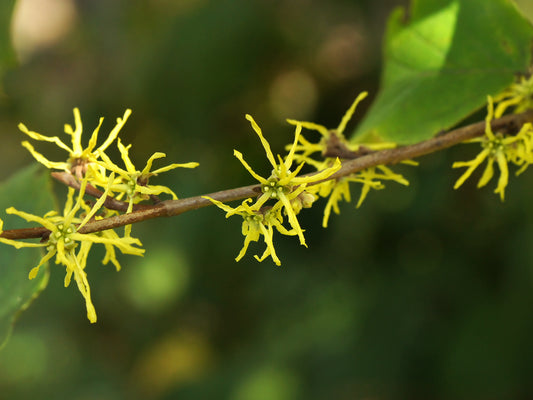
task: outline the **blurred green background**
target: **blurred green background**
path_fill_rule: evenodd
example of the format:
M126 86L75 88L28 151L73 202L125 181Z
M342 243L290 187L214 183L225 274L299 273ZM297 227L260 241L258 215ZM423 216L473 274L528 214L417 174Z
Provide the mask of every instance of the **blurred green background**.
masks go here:
M148 250L144 259L121 256L122 272L99 265L104 253L96 253L87 269L99 323L91 326L85 316L84 301L73 285L63 289L64 270L52 264L50 285L20 317L10 340L0 354L0 399L235 399L239 400L342 399L525 399L533 397L533 245L532 173L512 179L503 205L491 187L477 191L472 183L455 192L451 187L461 172L451 169L452 161L472 159L477 149L465 146L421 159L421 167L397 167L411 182L409 189L391 184L383 191L371 193L359 211L344 203L341 216L332 216L328 230L321 227L322 206L301 214L309 249L300 246L295 238L278 238L276 245L283 266L277 267L269 260L258 264L251 255L263 252L263 245L253 246L239 264L233 261L242 245L239 217L225 220L223 211L211 207L173 218L145 222L133 228ZM132 158L141 166L154 151L166 151L168 162L199 161L199 169L170 171L155 182L171 186L181 198L254 183L231 153L237 147L261 174L269 172L264 153L243 114L253 114L276 152L292 139L293 130L284 121L287 117L312 120L333 128L356 95L366 89L374 96L378 88L381 42L388 13L403 0L280 0L276 1L216 0L17 0L13 16L7 6L1 19L9 23L15 54L6 53L4 42L2 58L10 60L0 95L0 178L4 179L33 160L20 145L19 121L45 135L62 135L64 123L72 123L72 107L80 107L85 132L92 132L100 115L106 118L101 132L108 132L127 107L134 110L121 135L123 142L132 144ZM38 149L56 161L65 155L40 142ZM362 103L358 118L372 101Z

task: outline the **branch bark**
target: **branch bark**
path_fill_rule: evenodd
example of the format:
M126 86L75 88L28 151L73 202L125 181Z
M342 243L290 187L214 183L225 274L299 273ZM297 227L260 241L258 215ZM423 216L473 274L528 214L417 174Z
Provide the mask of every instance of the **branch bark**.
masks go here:
M341 169L327 179L337 179L360 171L373 166L393 164L412 159L439 151L484 134L485 130L485 120L467 126L452 130L425 141L411 145L379 151L364 155L352 160L344 161ZM79 232L84 234L116 228L154 218L175 216L190 211L212 205L210 201L200 196L196 196L182 199L163 201L154 205L138 205L133 212L87 223ZM525 122L533 122L533 110L519 114L508 115L492 121L491 124L493 131L512 133L517 133ZM222 202L228 202L258 196L261 192L260 184L248 186L216 192L205 195ZM49 231L44 227L8 230L2 232L0 236L11 239L45 238ZM111 199L106 203L112 208L119 209L123 208L122 202ZM63 183L75 187L65 178L59 178ZM98 197L98 193L94 192L94 196Z

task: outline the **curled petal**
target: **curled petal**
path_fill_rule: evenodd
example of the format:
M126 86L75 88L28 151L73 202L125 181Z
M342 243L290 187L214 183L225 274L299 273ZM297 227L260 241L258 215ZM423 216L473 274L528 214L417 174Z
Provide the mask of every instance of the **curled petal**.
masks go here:
M151 169L153 161L156 159L162 158L166 157L166 154L161 152L156 152L148 159L145 167L141 172L142 175L145 175L149 173Z
M117 145L120 152L125 166L128 173L132 174L137 172L135 167L131 161L129 157L129 149L131 148L131 144L127 146L124 146L119 138L118 140L117 138Z
M454 189L459 188L470 176L477 167L489 156L490 151L489 149L485 149L477 155L475 159L470 161L464 162L454 162L451 168L458 168L468 166L468 168L461 176L454 185Z
M507 161L504 154L497 154L496 158L500 171L500 175L495 193L499 193L502 201L504 201L505 189L508 183L508 177L509 175Z
M274 168L276 168L276 163L275 158L271 150L270 146L268 142L264 137L260 128L255 121L251 115L247 114L246 113L246 118L251 124L253 129L259 137L264 148L268 159L273 167Z
M287 123L294 125L300 125L304 128L311 130L318 131L321 135L325 137L329 137L330 132L329 131L325 126L321 125L311 122L299 121L291 119L287 119Z
M113 129L107 138L102 145L98 147L98 148L94 153L96 157L99 157L116 138L132 112L131 109L127 109L124 114L123 118L117 118L117 125Z
M78 232L95 214L103 205L109 193L110 188L112 183L114 179L114 173L111 173L108 180L108 183L104 192L100 197L98 200L87 214L80 224L77 227ZM81 194L81 189L80 192Z
M65 150L70 153L72 152L72 149L62 142L57 136L49 137L43 135L36 132L30 131L23 123L19 123L18 127L21 131L29 136L34 140L50 142L54 143L59 147Z
M283 203L285 212L286 212L289 222L292 228L297 232L301 245L307 247L304 235L296 215L293 209L289 199L284 194L280 194L280 201ZM302 192L304 189L302 187Z
M302 129L302 125L297 123L295 131L295 137L292 145L290 149L289 153L285 159L284 165L286 170L290 170L294 157L295 149L297 144L299 140L300 134Z
M88 143L88 145L84 152L86 156L91 153L95 147L97 143L97 141L99 130L103 122L104 118L102 117L101 117L97 126L94 130Z
M46 167L50 169L55 169L68 171L70 167L68 163L64 162L54 162L47 159L41 153L37 152L31 144L27 141L23 141L22 146L26 148L38 162L42 164Z
M310 183L320 181L328 178L340 169L342 165L340 159L336 158L333 165L315 174L305 177L296 177L292 179L292 183L297 184L306 183Z
M71 135L72 149L72 153L76 155L80 156L83 150L81 144L82 124L79 110L76 106L73 111L74 115L76 129L73 131L71 126L69 124L65 124L65 133Z
M176 194L169 188L165 186L159 185L150 185L144 186L138 185L135 190L139 193L150 195L158 195L162 193L166 193L171 195L174 200L178 198Z
M368 94L367 92L361 92L354 101L350 107L346 112L343 117L339 125L336 130L336 132L339 136L343 133L346 126L349 121L352 117L355 110L357 106Z
M30 270L28 277L31 280L35 278L41 266L43 265L52 258L55 254L55 250L52 250L43 256L38 265Z
M494 158L489 156L486 167L479 181L478 182L477 187L480 188L486 185L492 178L494 174L494 170L493 166L494 162Z
M56 229L56 225L48 220L44 218L18 210L13 207L9 207L6 211L7 214L13 214L18 216L24 219L29 222L36 222L48 229L52 231L52 230Z
M177 168L195 168L200 165L199 164L198 162L190 162L186 163L174 163L169 165L165 167L163 167L151 172L151 174L156 175L160 173L168 171Z
M243 165L254 178L263 184L267 184L268 180L262 177L256 173L244 159L242 153L236 150L234 150L234 155Z

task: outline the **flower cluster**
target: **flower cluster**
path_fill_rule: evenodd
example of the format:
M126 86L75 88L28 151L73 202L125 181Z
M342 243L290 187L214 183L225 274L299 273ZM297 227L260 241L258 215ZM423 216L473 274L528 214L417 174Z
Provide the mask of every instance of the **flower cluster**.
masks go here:
M31 143L23 140L22 145L29 150L35 159L49 169L63 170L72 174L79 178L89 174L93 174L97 176L104 173L99 167L98 169L96 162L117 137L122 128L131 114L131 110L127 109L122 118L117 118L117 123L104 142L97 149L98 133L104 119L100 118L98 125L92 134L85 149L82 147L81 140L83 127L79 110L78 108L74 108L75 129L69 124L65 124L65 133L71 136L71 147L64 143L59 137L55 136L49 137L30 130L22 123L19 124L19 129L31 138L38 141L43 141L55 143L59 147L68 152L68 157L67 161L51 161L35 150Z
M315 143L310 142L302 136L299 137L299 144L294 148L298 152L295 156L296 160L308 163L318 170L326 168L331 164L334 156L349 159L358 157L371 152L395 147L396 143L388 142L358 143L354 144L345 139L344 132L347 124L352 117L358 104L368 95L363 91L354 101L342 118L338 127L331 130L317 123L299 121L288 119L289 124L300 125L306 129L319 132L321 136L319 142ZM332 209L338 215L340 211L338 203L343 200L347 202L351 201L350 183L361 183L361 192L356 208L360 207L371 189L382 189L386 186L381 182L388 180L407 186L409 182L401 175L393 172L390 168L383 165L373 166L359 172L321 183L313 187L312 193L322 197L328 197L323 219L323 227L327 227ZM412 160L405 163L417 165ZM319 154L319 159L311 158Z
M152 171L152 165L154 160L165 157L165 153L157 152L150 157L142 171L137 170L133 164L129 156L129 150L132 145L124 146L118 138L117 145L126 169L121 168L111 161L111 159L104 153L101 154L101 161L97 162L99 166L104 168L117 174L118 178L111 183L110 188L112 192L117 194L116 198L120 200L125 197L128 203L128 207L126 212L131 212L134 205L144 200L148 200L152 196L156 196L162 193L170 194L173 199L178 199L176 195L170 188L160 185L149 185L149 177L156 176L160 173L168 171L179 167L186 168L196 168L199 164L195 162L183 163L182 164L174 163L157 169ZM101 176L99 180L94 181L95 185L106 186L105 177ZM127 225L125 228L126 235L129 235L131 231L131 225Z
M226 217L237 214L243 217L242 233L245 237L244 246L236 258L238 262L244 255L250 242L257 241L262 235L267 248L261 257L255 256L260 262L270 255L276 264L280 266L280 261L276 254L273 244L273 236L274 228L283 235L298 235L301 244L306 245L302 229L296 215L304 208L310 207L320 197L328 198L324 213L323 226L327 226L331 210L339 214L338 202L342 200L350 201L349 183L360 183L362 188L357 207L361 205L370 190L384 188L382 181L389 180L405 185L409 184L405 178L383 165L368 168L357 173L331 179L330 177L341 168L341 159L355 158L368 152L394 147L395 143L383 142L364 144L350 144L345 138L343 133L359 102L366 97L367 93L361 93L356 99L343 117L337 129L329 131L326 127L310 122L305 122L288 119L288 123L295 126L294 141L287 147L288 153L283 159L280 155L274 157L269 144L258 125L250 115L246 115L246 119L251 123L252 128L258 136L265 150L267 158L272 167L272 174L267 178L258 175L245 160L239 151L234 150L234 155L261 185L261 194L252 205L252 199L247 199L236 208L232 208L216 200L209 198L213 203L226 212ZM322 136L317 143L310 142L301 135L302 128L318 131ZM305 163L312 166L317 172L298 176ZM289 227L283 225L285 216ZM299 163L295 169L291 169L295 162Z
M494 117L499 118L504 114L509 107L514 107L513 113L519 113L533 108L533 75L528 77L524 76L520 77L519 82L515 82L508 88L494 98L494 102L498 104L494 112Z
M217 206L227 212L226 217L236 214L243 216L242 232L245 237L244 245L236 259L237 262L243 257L251 241L257 241L262 235L267 248L261 257L255 256L259 261L263 261L269 254L277 265L282 264L276 254L272 240L274 228L283 235L297 235L301 244L306 246L305 238L297 217L302 208L309 208L317 197L308 191L308 187L326 179L341 168L340 160L336 159L331 165L313 174L297 176L304 165L304 161L291 171L302 128L301 124L297 124L293 143L285 160L279 155L275 157L268 142L264 137L260 128L250 115L246 115L246 119L251 123L252 128L258 136L266 153L267 158L272 167L272 174L267 178L263 177L256 173L244 159L242 153L234 149L234 155L261 185L261 194L252 205L252 199L245 199L237 208L232 208L208 197ZM290 229L282 226L286 215Z
M462 162L455 162L452 166L453 168L468 167L455 184L454 189L459 188L471 175L475 169L487 160L487 164L476 187L480 188L484 186L491 180L494 175L494 164L496 163L500 171L498 182L494 193L499 194L502 201L505 199L505 189L508 183L509 173L509 163L516 165L519 168L515 174L518 175L525 171L529 165L533 163L533 127L531 123L527 123L522 126L518 133L513 134L498 132L494 133L491 126L491 122L495 115L493 100L489 95L488 101L485 131L485 135L481 137L469 140L468 143L480 143L482 150L473 160Z
M86 183L84 179L75 203L73 198L75 190L70 187L62 216L53 210L42 217L24 212L11 207L5 211L9 214L14 214L30 222L36 222L49 230L48 237L44 243L31 243L0 238L0 242L12 245L17 248L26 247L45 247L46 253L37 266L30 271L29 278L34 279L40 267L55 256L55 264L61 264L66 268L65 287L69 285L73 275L79 290L85 299L88 318L92 324L97 321L96 312L91 299L90 288L85 270L88 255L92 245L96 243L105 244L106 252L103 264L107 264L110 260L119 270L120 266L116 258L115 247L119 249L122 253L142 256L145 250L137 246L141 246L141 242L137 239L130 237L119 237L114 231L110 230L99 233L83 234L78 232L95 213L101 204L96 204L92 208L88 208L83 199ZM80 218L85 213L84 219Z
M58 136L46 136L30 130L22 123L18 128L33 140L54 143L69 154L66 161L51 161L37 151L28 140L21 143L38 162L51 169L60 171L69 189L62 215L52 211L41 217L9 207L6 212L41 225L45 231L40 243L24 242L1 237L4 222L0 219L0 242L17 247L43 247L46 251L39 264L30 271L29 278L34 279L40 267L53 258L66 269L65 287L74 279L85 301L88 319L96 323L96 312L92 302L86 270L88 256L93 244L102 244L105 248L104 264L111 262L119 271L120 267L116 254L117 248L121 253L143 256L142 242L131 236L132 225L126 225L122 237L112 229L92 233L85 225L101 219L134 211L137 204L147 200L159 202L158 194L166 194L177 200L176 194L168 187L149 183L152 177L176 168L196 168L198 162L176 163L153 169L154 162L166 155L158 152L149 157L143 169L137 169L130 159L130 145L124 145L117 136L132 112L127 110L102 144L98 146L98 135L103 119L99 123L84 149L81 139L83 129L79 110L74 108L74 127L65 124L65 133L70 136L70 145L65 144ZM303 208L310 208L320 196L327 199L322 224L326 228L332 211L339 215L341 201L351 202L350 184L358 184L361 189L356 207L360 207L370 191L384 189L384 181L392 181L407 186L410 182L386 165L376 165L354 172L341 170L341 160L350 160L377 151L396 147L395 143L379 141L368 143L353 143L345 139L344 132L358 105L368 95L365 91L358 96L344 115L336 130L314 123L288 119L287 122L295 127L294 136L285 156L274 154L260 127L250 115L245 116L261 143L272 171L266 178L255 172L239 151L234 150L234 155L259 183L257 198L245 198L238 207L232 207L210 197L203 196L225 212L227 217L241 215L244 243L235 261L243 259L251 242L257 242L262 238L266 247L261 256L254 256L260 262L269 257L278 265L282 264L274 248L274 233L290 236L297 236L301 245L307 246L298 215ZM517 175L523 172L533 161L533 124L525 123L518 132L493 132L491 121L500 117L512 106L517 113L533 106L533 78L524 78L497 97L499 102L495 109L493 99L489 96L484 136L468 141L480 143L482 150L472 161L454 162L453 168L467 168L455 184L455 189L461 186L483 162L488 162L478 182L478 187L484 186L494 177L494 164L501 171L495 192L504 200L505 189L508 183L509 163L518 167ZM122 159L123 167L111 160L105 151L115 142ZM302 133L303 128L320 133L319 140L315 142L306 139ZM313 168L315 172L300 174L305 164ZM85 195L95 196L93 202L86 202ZM417 165L413 160L403 160L405 164Z
M97 147L98 133L103 121L102 117L84 149L81 144L82 126L79 110L74 108L75 129L70 124L65 124L65 133L71 136L71 146L66 144L56 136L49 137L29 130L23 123L18 128L33 140L51 142L68 152L67 161L50 161L40 153L27 141L23 141L22 145L29 150L36 160L48 168L62 171L69 176L70 186L62 215L52 210L42 217L21 211L11 207L5 211L9 214L14 214L28 221L37 223L46 229L46 233L42 238L41 243L24 242L0 237L0 242L19 248L24 247L43 247L47 251L37 266L30 271L29 278L34 279L40 267L55 256L55 262L66 267L65 286L68 286L73 276L81 295L85 298L88 319L93 323L97 321L96 313L91 299L90 288L85 270L90 249L93 244L103 244L106 252L102 264L110 262L119 270L120 266L116 256L116 248L122 253L142 256L144 252L138 239L131 237L131 225L126 226L124 235L120 236L112 229L94 233L83 233L82 229L89 222L118 214L120 210L110 208L108 200L114 200L113 204L124 202L126 213L131 212L134 204L162 193L170 194L173 199L177 198L174 192L165 186L148 184L151 177L178 167L195 168L199 163L172 164L152 171L153 160L165 157L165 153L156 153L150 157L142 170L137 170L129 158L130 145L125 147L117 137L132 111L127 109L122 118L118 118L116 125L103 143ZM105 151L115 140L126 169L121 168L111 161ZM99 193L98 198L89 206L83 198L90 186L94 190L90 193ZM0 234L4 224L0 219ZM76 197L76 189L80 190Z

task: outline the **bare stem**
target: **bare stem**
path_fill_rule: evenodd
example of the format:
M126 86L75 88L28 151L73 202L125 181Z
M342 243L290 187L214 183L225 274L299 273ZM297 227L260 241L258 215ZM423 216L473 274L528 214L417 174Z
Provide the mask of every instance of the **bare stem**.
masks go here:
M411 145L374 152L343 162L341 169L327 179L337 179L360 171L370 167L381 165L394 164L436 152L481 135L485 133L485 120L444 133L428 140ZM212 205L210 201L201 196L197 196L181 199L163 201L154 205L139 205L133 212L87 223L79 232L84 233L96 232L119 227L158 217L176 216L182 213ZM525 122L533 122L533 110L524 113L505 116L491 122L493 131L517 133ZM205 195L222 202L229 202L258 196L261 192L259 184L221 191ZM2 232L0 236L11 239L41 238L46 236L49 231L42 227L8 230ZM124 203L111 199L106 203L110 208L119 209L123 208ZM75 185L64 177L58 174L55 178L70 186ZM95 188L94 196L99 198L99 191Z

